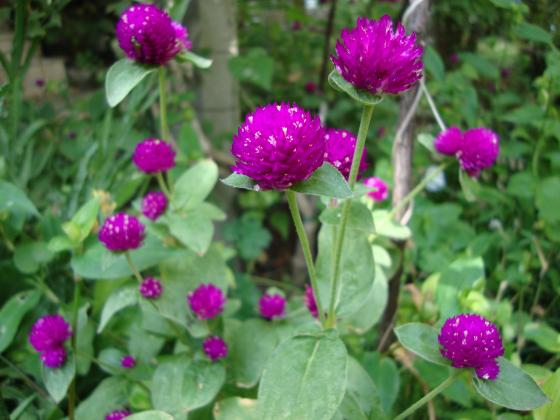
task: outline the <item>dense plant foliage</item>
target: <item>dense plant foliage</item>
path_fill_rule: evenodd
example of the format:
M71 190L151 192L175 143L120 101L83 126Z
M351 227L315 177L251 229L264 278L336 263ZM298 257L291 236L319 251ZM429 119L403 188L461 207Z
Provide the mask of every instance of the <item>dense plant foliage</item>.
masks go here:
M89 6L66 0L15 0L0 9L14 38L10 53L0 52L6 82L0 89L0 273L1 418L22 419L306 419L499 418L560 418L560 372L559 169L560 21L554 1L524 3L516 0L396 1L323 1L319 2L237 1L240 52L227 63L239 85L243 117L233 133L213 133L211 120L197 123L193 77L211 66L182 22L191 2L100 2L106 9L98 21L84 23ZM70 60L85 60L95 91L77 94L75 86L42 81L42 99L23 99L24 78L41 43L54 50L74 49L82 26L89 25L116 48L104 49L87 34L79 35L86 46ZM399 181L393 161L396 141L413 127L412 184L403 196L391 199ZM423 4L432 3L421 34L408 34L405 29Z

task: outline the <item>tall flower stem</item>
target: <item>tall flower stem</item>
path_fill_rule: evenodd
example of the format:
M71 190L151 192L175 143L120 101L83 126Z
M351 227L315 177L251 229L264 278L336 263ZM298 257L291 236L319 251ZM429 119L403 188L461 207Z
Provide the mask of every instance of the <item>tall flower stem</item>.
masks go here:
M159 71L159 97L160 113L161 131L161 135L163 140L168 141L170 136L169 135L169 130L167 118L167 105L166 82L166 77L165 70L166 70L164 66L160 66Z
M317 280L317 276L308 239L303 224L296 198L295 192L287 190L286 192L289 206L299 240L300 240L310 279L312 288L316 303L319 317L322 325L325 325L325 316L319 292Z
M457 377L461 371L459 370L454 370L447 379L427 394L422 398L413 404L407 409L403 412L395 417L394 420L402 420L409 417L409 416L442 392L452 384Z
M127 262L130 268L137 280L141 283L143 282L143 278L138 269L132 260L131 256L129 251L126 251L125 254Z
M156 172L156 178L161 189L169 201L171 201L172 195L163 176L164 175L160 172Z
M429 175L424 177L422 181L412 190L392 209L388 215L388 217L392 217L396 214L405 206L411 201L413 200L415 196L425 189L428 183L442 172L449 164L449 162L445 162L440 165Z
M79 303L81 291L81 280L77 275L74 280L74 290L72 312L72 330L71 345L73 352L72 357L76 358L77 350L77 338ZM69 420L74 420L75 416L76 394L76 378L74 377L71 383L68 395L68 416Z
M351 197L343 203L340 227L335 238L335 250L333 264L333 276L331 280L331 290L326 327L334 327L336 323L335 308L336 298L338 291L338 284L340 275L340 263L349 211L351 202ZM356 183L359 168L363 153L371 119L373 112L373 105L364 105L363 109L354 153L348 182L352 191Z

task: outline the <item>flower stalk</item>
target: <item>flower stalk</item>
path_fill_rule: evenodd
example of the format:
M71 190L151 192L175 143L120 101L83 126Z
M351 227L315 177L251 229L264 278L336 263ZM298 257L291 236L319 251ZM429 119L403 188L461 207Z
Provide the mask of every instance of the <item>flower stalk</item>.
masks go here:
M336 297L338 293L338 285L340 274L340 263L345 234L349 213L351 197L344 202L342 209L341 222L339 230L335 238L335 250L333 264L333 275L331 281L331 290L326 327L333 328L336 324L335 307L336 301ZM353 157L348 181L351 189L353 190L356 183L358 173L373 112L373 105L364 105L363 109L358 133L356 146Z

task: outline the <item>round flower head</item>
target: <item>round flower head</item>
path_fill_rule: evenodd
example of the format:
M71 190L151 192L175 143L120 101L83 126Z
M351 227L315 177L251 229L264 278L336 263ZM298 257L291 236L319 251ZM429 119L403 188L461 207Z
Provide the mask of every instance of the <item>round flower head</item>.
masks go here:
M348 180L351 168L352 162L357 140L355 136L350 132L342 129L328 129L325 136L326 140L326 150L324 156L325 160L330 163L338 169L344 177ZM360 178L362 173L367 169L367 164L366 160L367 152L365 148L364 148L358 171L358 178Z
M295 183L305 180L323 163L325 148L324 130L318 117L314 117L296 105L283 104L272 104L256 109L253 113L248 115L233 138L232 153L236 159L236 164L231 168L234 172L245 175L254 180L260 189L287 189Z
M176 154L171 145L162 140L154 138L148 138L137 144L132 158L134 163L140 171L147 173L156 173L166 171L175 167L175 158Z
M360 89L365 90L373 94L387 93L394 94L407 90L412 86L422 77L423 65L421 58L424 49L416 44L416 35L413 33L407 36L404 27L399 22L395 31L390 17L386 15L377 21L361 17L357 19L356 27L343 30L336 46L336 54L331 59L338 73L348 82Z
M160 281L152 277L146 277L143 281L139 287L140 292L143 297L149 299L156 299L160 297L163 291L163 287Z
M127 417L131 415L131 413L127 410L115 410L105 416L105 420L120 420Z
M99 240L111 251L125 251L139 248L144 238L144 233L145 227L135 216L122 213L118 213L106 219L98 234Z
M199 287L189 294L187 298L191 309L201 320L210 319L215 317L221 313L226 302L226 298L221 290L212 284L201 284Z
M366 194L371 198L375 201L380 202L386 200L388 197L388 187L386 183L382 179L375 177L370 177L366 179L365 178L364 183L367 187L376 189L375 191L371 191Z
M304 302L312 316L316 318L318 317L318 309L316 303L316 302L312 288L308 285L306 285L306 288L304 298Z
M164 193L160 192L150 192L143 198L142 205L142 214L146 217L154 221L158 219L165 211L168 205L168 201Z
M47 315L38 319L33 326L29 335L29 341L30 343L36 351L41 352L58 349L62 348L65 341L71 337L72 333L70 325L66 322L62 316L58 315ZM45 357L50 359L55 355L46 355Z
M261 316L267 319L272 319L282 317L284 314L286 301L284 297L279 294L272 295L267 293L263 295L259 301L259 308Z
M493 166L499 154L499 136L491 130L486 128L474 128L466 131L463 136L461 147L457 154L461 167L467 172L470 177L477 177L481 170Z
M49 368L59 368L63 365L66 360L66 351L63 346L55 348L46 350L40 353L40 359L44 365Z
M116 28L116 33L119 45L128 58L145 64L162 65L166 63L178 54L182 49L190 49L191 45L186 28L171 19L167 13L150 4L140 5L136 4L125 10L121 16Z
M226 343L222 338L215 336L208 338L204 340L203 344L203 348L204 352L213 362L226 357L228 353L228 347Z
M434 146L437 152L446 155L450 156L454 156L460 149L462 144L463 136L461 131L458 127L453 126L440 133L435 139Z
M495 360L504 354L504 350L499 332L495 325L480 315L472 314L463 314L447 319L442 328L438 337L441 354L452 362L452 366L456 368L474 368L476 373L481 379L492 380L496 379L499 373L499 366Z
M131 355L127 355L121 358L121 366L128 369L133 368L136 366L136 359Z

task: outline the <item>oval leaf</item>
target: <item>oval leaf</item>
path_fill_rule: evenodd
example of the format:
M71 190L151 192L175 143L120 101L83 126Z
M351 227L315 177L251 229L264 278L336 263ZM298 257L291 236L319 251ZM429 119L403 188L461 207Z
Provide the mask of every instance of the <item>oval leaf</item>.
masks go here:
M218 167L214 161L206 159L201 161L183 173L178 179L175 184L175 192L173 198L175 207L183 209L189 209L203 202L213 189L218 179Z
M75 362L73 354L69 353L66 361L62 367L58 368L48 368L42 365L42 377L46 388L51 397L58 403L63 400L67 393L67 391L75 375Z
M213 60L198 55L190 51L184 51L177 56L179 61L185 62L187 61L192 63L196 67L203 69L209 68L212 64Z
M440 365L449 366L448 361L439 353L438 332L435 328L428 325L420 323L409 323L393 329L399 341L406 349L428 361Z
M150 410L151 411L146 411L138 413L125 417L129 420L172 420L175 418L169 414L162 411Z
M143 65L128 59L121 59L112 65L109 69L106 76L105 85L106 95L107 101L110 107L114 107L120 103L144 78L157 69L157 66L151 66Z
M226 178L220 181L224 184L234 188L246 189L256 191L261 190L257 186L256 182L247 176L237 173L233 173Z
M329 419L334 416L345 394L348 358L345 344L337 337L319 336L295 336L280 345L270 359L263 373L258 392L259 407L261 412L261 419Z
M127 382L124 378L118 377L111 377L102 381L89 396L89 397L80 403L76 411L76 419L85 420L99 420L105 414L117 409L122 409L127 403L128 399Z
M374 95L366 91L359 89L355 88L352 84L348 82L334 69L329 75L328 80L330 85L336 90L344 92L351 96L355 100L365 105L375 105L382 101L382 96L378 95Z
M119 289L111 294L104 306L101 315L100 321L97 332L101 333L114 314L126 307L136 304L139 296L137 288L133 286Z
M0 353L4 351L11 343L18 329L19 324L26 313L36 306L39 301L41 294L41 292L37 290L21 292L13 296L2 308L0 312Z
M499 358L500 372L496 380L493 381L480 379L473 372L473 381L476 391L482 396L488 400L496 404L510 409L522 411L529 411L539 407L548 402L548 398L530 376L507 360L503 358Z
M335 167L328 163L325 163L315 171L307 180L294 184L289 190L305 194L324 196L341 199L350 197L352 192L348 184L339 171Z

